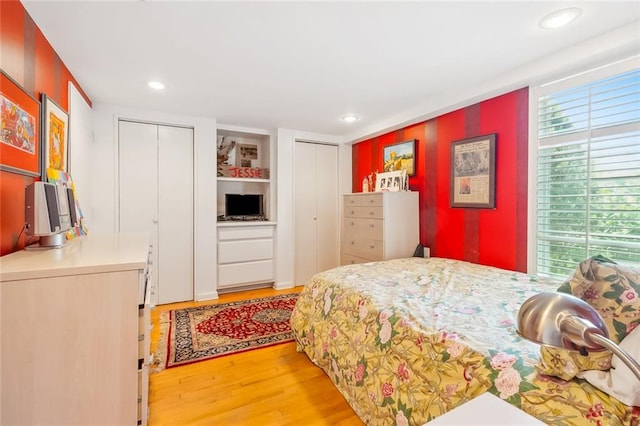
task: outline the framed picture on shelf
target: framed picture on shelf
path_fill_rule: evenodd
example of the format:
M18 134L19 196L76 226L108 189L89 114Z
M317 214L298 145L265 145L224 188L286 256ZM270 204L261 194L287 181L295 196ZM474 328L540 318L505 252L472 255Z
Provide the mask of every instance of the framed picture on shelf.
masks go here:
M47 169L53 169L65 172L68 172L69 128L69 114L64 110L43 92L42 96L43 114L42 120L43 126L42 137L43 155L43 180L46 180Z
M485 208L495 208L495 173L496 135L491 134L452 142L450 146L450 207Z
M40 164L40 102L28 93L15 81L0 69L0 170L36 177L41 175Z
M250 144L237 144L237 152L236 156L237 160L237 167L248 167L252 168L259 167L259 160L258 145Z
M412 176L415 175L415 147L416 139L410 140L391 145L385 146L383 149L383 168L384 172L388 172L402 170L406 170L408 176Z

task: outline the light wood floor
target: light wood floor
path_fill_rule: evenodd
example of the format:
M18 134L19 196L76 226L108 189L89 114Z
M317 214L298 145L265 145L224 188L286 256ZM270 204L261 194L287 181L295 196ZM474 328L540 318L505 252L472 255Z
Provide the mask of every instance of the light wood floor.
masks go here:
M150 411L149 426L172 425L363 425L323 371L311 363L305 354L296 352L295 343L291 342L164 370L150 375L149 405ZM183 307L225 302L295 292L294 288L278 292L270 288L222 295L217 301L191 302L159 306L152 310L152 352L156 348L160 333L158 322L160 312Z

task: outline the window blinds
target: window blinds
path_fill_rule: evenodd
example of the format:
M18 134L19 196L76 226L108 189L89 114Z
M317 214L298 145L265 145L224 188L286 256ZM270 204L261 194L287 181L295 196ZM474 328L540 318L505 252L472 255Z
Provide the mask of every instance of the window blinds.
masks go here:
M619 263L640 265L640 70L636 69L624 73L538 97L537 207L536 223L537 273L567 277L575 268L576 264L588 257L601 254Z

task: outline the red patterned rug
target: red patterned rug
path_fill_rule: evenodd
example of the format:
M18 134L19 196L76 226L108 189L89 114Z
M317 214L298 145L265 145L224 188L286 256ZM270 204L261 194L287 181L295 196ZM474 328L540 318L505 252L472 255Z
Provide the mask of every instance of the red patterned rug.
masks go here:
M241 301L172 310L161 314L161 336L154 358L155 371L206 360L221 356L292 341L293 337L289 323L290 316L299 294L284 294L275 296Z

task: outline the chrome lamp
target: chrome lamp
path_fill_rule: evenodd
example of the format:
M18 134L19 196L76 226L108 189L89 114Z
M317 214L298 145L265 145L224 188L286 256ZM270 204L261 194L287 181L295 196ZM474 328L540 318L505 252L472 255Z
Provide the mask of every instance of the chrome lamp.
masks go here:
M518 313L517 324L517 333L526 339L541 344L561 348L579 350L584 356L590 351L598 352L607 349L617 356L636 376L640 381L640 364L614 342L610 340L608 331L600 314L590 305L581 299L566 293L558 292L542 292L526 300L522 305Z

